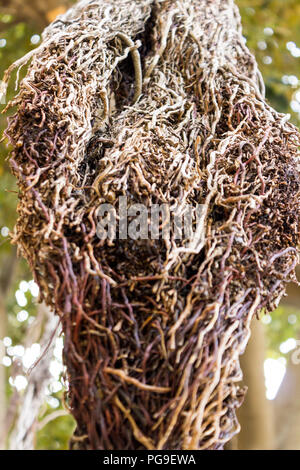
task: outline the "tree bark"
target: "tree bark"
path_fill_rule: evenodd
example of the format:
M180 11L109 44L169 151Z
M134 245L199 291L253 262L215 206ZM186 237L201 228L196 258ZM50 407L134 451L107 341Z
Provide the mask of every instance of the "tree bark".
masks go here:
M300 307L300 286L295 283L291 283L287 286L286 295L281 299L281 304L296 308L298 311ZM298 279L300 279L300 267L296 268L296 274Z
M3 450L5 447L5 424L6 402L6 371L2 361L5 354L5 348L3 343L3 339L6 335L6 317L5 302L2 293L0 293L0 450Z
M248 388L245 400L238 412L238 418L242 429L238 435L238 450L270 450L274 448L274 428L272 406L271 402L266 398L266 394L264 372L264 364L266 347L265 343L264 328L260 321L255 318L252 322L252 333L244 355L241 358L241 366L243 374L243 382Z
M299 363L300 355L296 352L300 349L298 345L296 350L290 353L290 359L287 366L287 370L274 402L275 425L276 439L276 449L281 450L289 450L291 449L300 450L300 404L299 400L300 380L300 365ZM287 289L287 296L282 299L282 304L295 308L299 311L300 301L300 287L295 284L290 284ZM297 269L298 279L300 274L300 268Z

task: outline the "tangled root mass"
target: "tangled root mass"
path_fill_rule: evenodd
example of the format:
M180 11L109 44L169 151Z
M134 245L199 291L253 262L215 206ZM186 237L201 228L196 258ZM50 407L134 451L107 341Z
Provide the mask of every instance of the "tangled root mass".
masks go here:
M294 268L297 262L299 199L299 176L297 168L298 130L265 102L263 83L254 59L244 44L238 11L232 0L83 0L55 21L44 31L42 45L8 70L4 82L8 81L11 70L32 59L19 93L9 106L18 105L17 113L10 118L6 133L13 147L10 162L20 188L19 215L13 239L28 262L40 287L41 296L61 318L64 334L64 356L69 382L69 405L78 425L70 447L85 449L219 449L240 429L234 414L244 395L238 384L241 378L238 358L246 346L251 318L263 309L271 312L284 292L286 281L295 280ZM169 240L99 240L96 233L98 207L107 202L117 207L119 195L145 205L166 203L183 211L183 203L204 208L201 230L195 233L192 245L176 238L172 231Z

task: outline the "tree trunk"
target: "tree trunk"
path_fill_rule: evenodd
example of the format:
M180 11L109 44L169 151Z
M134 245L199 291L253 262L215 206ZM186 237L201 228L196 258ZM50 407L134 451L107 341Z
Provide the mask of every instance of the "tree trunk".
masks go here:
M296 283L290 283L287 287L286 291L286 295L282 298L281 304L293 307L298 311L299 311L300 307L300 286ZM296 275L299 280L300 278L300 267L297 267L296 271Z
M65 336L64 359L68 370L70 407L78 425L70 447L84 449L219 449L237 432L235 411L241 401L239 357L249 339L251 318L262 308L273 310L284 291L284 281L292 280L297 259L298 230L297 208L300 186L296 156L299 137L296 129L264 102L264 86L255 61L244 44L238 11L232 0L138 0L84 0L47 28L39 47L9 68L1 84L4 92L12 70L33 59L14 104L19 105L17 114L11 118L7 132L13 146L10 162L20 188L19 218L15 231L15 240L30 263L44 299L60 315ZM166 204L184 219L187 205L194 210L202 208L196 229L191 236L178 237L176 221L168 236L131 236L129 230L117 240L111 235L103 239L99 231L99 211L109 202L118 215L120 198L125 196L147 210L155 203ZM161 231L169 225L159 219L155 227Z
M277 394L274 405L275 409L276 450L300 450L300 402L299 398L300 384L300 347L299 349L300 340L298 340L298 345L296 349L290 353L290 358L284 378Z
M58 320L47 306L42 303L39 307L39 315L43 314L43 333L39 341L41 348L41 360L35 365L28 378L28 384L24 393L19 398L18 402L17 417L12 430L10 438L10 450L34 450L35 444L35 436L37 431L39 411L45 400L45 390L51 380L51 375L49 370L50 362L52 358L55 345L55 341L59 333ZM27 341L30 343L30 331L29 329Z
M281 450L289 450L291 449L300 450L300 403L299 399L300 381L300 364L299 343L299 338L296 350L291 352L285 375L274 402L275 425L276 441L276 449ZM283 298L283 303L288 306L293 307L299 312L300 300L300 286L292 284L287 289L287 296ZM299 266L296 273L299 279L300 271Z
M238 413L238 418L242 429L238 435L238 449L243 450L272 450L274 447L274 428L272 404L266 397L265 381L264 374L264 364L266 349L264 332L264 328L261 322L256 319L252 320L252 334L244 355L241 356L241 367L243 374L243 382L248 388L245 400Z
M14 272L16 261L16 250L12 249L10 255L4 255L1 261L2 267L2 272L0 275L0 451L6 448L6 425L5 421L6 411L6 388L7 384L6 369L2 362L5 354L5 348L3 342L4 337L7 336L7 323L6 300L7 295L9 292L14 276Z

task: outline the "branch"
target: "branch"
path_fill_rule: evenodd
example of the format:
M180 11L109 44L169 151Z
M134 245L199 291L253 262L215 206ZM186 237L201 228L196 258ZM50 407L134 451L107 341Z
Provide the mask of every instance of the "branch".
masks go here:
M34 0L30 1L26 0L2 0L0 2L1 14L8 14L13 16L13 22L8 25L16 24L20 22L25 22L33 25L41 30L47 26L57 15L62 13L74 2L71 0ZM7 24L5 24L0 26L0 30L7 29ZM56 15L54 17L55 11Z

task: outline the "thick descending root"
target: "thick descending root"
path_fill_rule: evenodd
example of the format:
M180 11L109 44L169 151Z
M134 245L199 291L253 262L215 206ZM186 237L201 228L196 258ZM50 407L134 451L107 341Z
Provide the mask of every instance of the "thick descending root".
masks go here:
M274 111L264 100L262 82L254 59L244 44L237 10L231 0L152 1L148 0L84 0L48 27L13 103L19 110L10 120L6 133L13 146L10 162L20 188L19 217L15 230L14 240L30 264L44 300L54 307L62 322L64 333L64 359L68 371L70 409L78 423L71 447L86 449L219 449L239 430L234 412L244 396L238 384L241 378L238 358L246 346L251 318L263 309L271 312L284 292L285 281L293 280L297 256L299 209L299 175L297 169L298 132L285 116ZM150 208L151 204L166 204L176 209L178 217L184 216L185 204L202 207L201 222L191 241L176 238L173 226L169 238L100 240L97 236L98 211L101 204L108 203L118 210L120 195Z

